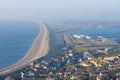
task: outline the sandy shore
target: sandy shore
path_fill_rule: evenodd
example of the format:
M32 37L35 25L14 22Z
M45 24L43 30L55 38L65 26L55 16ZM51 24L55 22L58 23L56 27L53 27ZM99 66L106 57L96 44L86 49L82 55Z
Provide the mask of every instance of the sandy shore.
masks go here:
M37 37L33 43L33 44L25 56L20 60L16 63L12 65L2 69L0 69L0 75L4 75L15 71L20 69L27 65L32 61L44 56L48 53L49 49L49 39L48 41L49 34L47 29L45 25L41 23L39 23L40 27L40 32Z

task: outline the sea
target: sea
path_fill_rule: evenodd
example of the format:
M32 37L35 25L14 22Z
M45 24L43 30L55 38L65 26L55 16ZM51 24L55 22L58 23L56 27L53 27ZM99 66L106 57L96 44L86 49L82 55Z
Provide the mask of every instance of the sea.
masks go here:
M37 36L39 32L39 27L36 23L30 22L11 21L13 22L8 21L6 22L7 21L3 21L1 22L0 20L0 69L1 69L17 62L18 61L27 53L31 46ZM112 38L117 39L120 43L120 28L112 27L114 28L97 28L93 27L95 28L81 28L77 30L72 30L64 32L67 34L82 34L90 36L102 36L108 38ZM67 27L66 25L65 27Z
M120 40L120 28L115 28L117 27L113 28L115 27L111 28L99 28L95 27L97 28L83 28L75 30L66 31L65 33L68 34L81 34L91 36L102 36L108 38L112 38L118 40Z
M34 41L37 36L39 32L39 27L36 23L30 22L14 21L0 21L0 69L1 69L15 63L21 59L28 51Z

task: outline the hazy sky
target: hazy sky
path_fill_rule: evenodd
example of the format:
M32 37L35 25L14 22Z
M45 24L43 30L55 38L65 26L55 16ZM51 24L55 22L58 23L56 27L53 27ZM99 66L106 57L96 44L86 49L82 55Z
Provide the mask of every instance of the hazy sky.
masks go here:
M83 20L89 20L112 21L120 21L120 0L0 0L0 20L33 20L42 19L40 20L51 19L69 19L78 20L76 19Z

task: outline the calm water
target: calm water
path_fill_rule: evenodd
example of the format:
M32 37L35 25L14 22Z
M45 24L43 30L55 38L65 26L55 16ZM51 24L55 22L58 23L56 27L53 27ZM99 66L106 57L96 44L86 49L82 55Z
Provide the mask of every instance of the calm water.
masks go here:
M16 62L22 58L26 53L29 49L33 42L39 32L39 28L37 24L28 22L0 22L0 68L2 68L10 65Z
M64 33L71 34L83 34L91 36L103 36L109 38L111 38L120 39L120 28L82 28L78 30L71 30Z

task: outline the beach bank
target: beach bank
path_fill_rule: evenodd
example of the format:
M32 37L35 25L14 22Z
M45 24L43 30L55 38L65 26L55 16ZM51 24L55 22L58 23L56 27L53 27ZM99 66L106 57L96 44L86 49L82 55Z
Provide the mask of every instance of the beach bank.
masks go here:
M0 75L4 75L18 70L24 67L30 63L31 62L44 56L48 53L49 49L49 42L48 37L49 39L49 33L45 25L41 23L39 23L40 29L40 31L38 35L34 41L31 47L24 57L16 63L12 65L2 69L0 69Z

